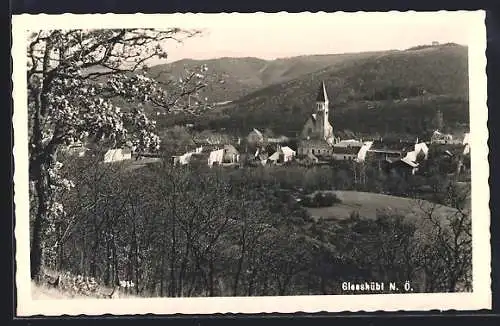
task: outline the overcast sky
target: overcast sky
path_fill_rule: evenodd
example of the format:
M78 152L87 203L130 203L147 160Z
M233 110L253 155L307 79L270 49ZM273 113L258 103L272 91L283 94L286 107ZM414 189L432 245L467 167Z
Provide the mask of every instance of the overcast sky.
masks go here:
M198 16L194 15L175 25L182 28L200 28L204 31L202 35L185 40L183 44L169 43L169 62L185 58L204 59L223 57L255 57L270 59L310 54L324 54L369 51L396 49L402 49L435 41L442 43L453 42L466 45L468 41L470 26L467 14L458 12L422 13L393 13L353 14L329 14L325 13L315 14L264 14L260 15L250 14L241 14L237 16L225 14L219 14Z

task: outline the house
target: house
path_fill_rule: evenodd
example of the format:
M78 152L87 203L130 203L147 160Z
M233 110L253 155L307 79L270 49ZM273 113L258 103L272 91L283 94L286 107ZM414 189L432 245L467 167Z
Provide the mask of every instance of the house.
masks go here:
M425 161L426 160L428 159L429 152L429 148L425 142L417 142L414 147L414 150L418 156L421 153L423 153Z
M332 150L331 146L335 143L335 139L332 126L329 121L329 102L325 84L323 81L320 86L316 99L316 105L314 111L305 123L300 137L302 141L299 141L298 148L299 155L304 155L311 154L316 155L318 152L331 155L332 154Z
M298 148L298 155L303 156L307 156L308 154L326 156L331 156L333 153L333 147L325 141L321 140L314 140L308 139L310 140L304 140L300 141Z
M453 136L450 134L444 134L440 132L437 130L435 130L432 135L431 138L431 144L447 144L452 142L453 140Z
M404 158L405 159L411 162L413 162L417 163L423 160L427 160L428 159L429 149L426 144L427 143L418 143L414 145L414 150L412 151L407 152Z
M250 144L260 144L264 142L264 137L262 133L258 130L255 128L248 134L247 138L247 142Z
M76 142L64 148L62 151L70 155L74 155L80 157L84 157L89 149L83 145L84 144L80 142Z
M357 161L359 151L361 147L334 147L333 149L333 153L332 158L335 160L356 161Z
M186 165L190 163L192 156L195 153L193 152L189 152L179 156L173 156L173 165L176 166L181 165Z
M357 160L359 151L363 146L363 142L352 139L344 140L337 143L333 146L333 150L332 157L335 160Z
M218 150L214 150L209 153L208 162L208 166L211 167L214 165L218 165L222 164L224 156L224 149L216 149Z
M268 161L270 161L276 164L277 163L281 164L284 163L292 161L296 155L296 152L291 149L290 147L286 146L284 147L279 147L277 151L270 156L269 155Z
M464 137L463 142L462 142L464 146L463 153L465 155L470 154L470 133L465 133Z
M121 149L111 149L104 153L103 162L108 163L122 161L131 159L132 153L130 149L123 149L119 148Z
M389 165L389 171L393 173L397 173L399 175L403 177L406 177L410 175L414 175L418 170L418 163L413 162L406 158L402 158L404 159L400 159L393 162Z
M366 155L368 151L371 147L373 143L373 141L366 141L368 142L364 142L362 146L358 152L357 158L357 162L364 162L366 158Z
M284 136L279 136L281 137L271 138L273 137L267 138L267 142L273 144L280 144L287 143L290 139L288 137Z
M224 149L223 162L226 163L238 163L240 160L240 154L238 150L232 145L228 144L229 145L224 145L223 151Z
M380 161L394 161L403 158L407 152L412 151L415 145L415 142L410 142L405 140L397 139L379 139L372 142L365 156L365 160Z

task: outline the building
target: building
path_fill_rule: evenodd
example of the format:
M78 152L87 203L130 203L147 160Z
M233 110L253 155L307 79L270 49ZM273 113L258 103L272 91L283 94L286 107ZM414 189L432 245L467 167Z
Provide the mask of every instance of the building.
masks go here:
M471 154L470 153L470 133L465 133L464 137L463 142L462 142L464 146L463 155Z
M406 177L410 175L414 175L418 170L418 168L419 164L411 161L406 158L402 158L404 159L400 159L393 162L389 165L389 171L393 173L395 173L403 177Z
M333 150L332 158L335 160L353 161L357 161L358 154L361 147L334 147Z
M362 146L358 152L357 158L357 162L364 162L366 158L366 156L373 143L373 141L366 141L368 142L364 142Z
M224 156L224 149L217 149L219 150L214 150L209 153L208 162L208 166L211 167L215 165L219 165L222 164Z
M130 149L123 149L119 148L121 149L111 149L104 153L103 162L107 163L116 162L127 160L130 160L132 157L132 153Z
M86 148L82 142L76 142L64 148L63 147L62 152L72 155L80 157L84 157L89 149L87 147Z
M204 148L203 146L198 146L200 147L197 147L193 150L187 152L181 155L172 156L172 162L174 166L181 165L185 165L189 164L193 155L202 153Z
M422 142L421 143L417 143L414 145L414 149L411 151L406 152L406 154L403 159L407 161L408 162L412 162L418 164L422 161L428 159L429 151L429 149L426 143Z
M359 151L363 147L364 143L360 141L352 139L344 140L337 143L333 146L333 150L332 157L335 160L346 160L357 161Z
M453 142L453 136L450 134L444 134L440 132L437 130L435 130L432 135L431 138L431 144L448 144Z
M305 156L309 154L322 156L326 156L330 157L333 153L333 147L326 142L322 140L314 140L311 139L307 140L300 140L298 148L298 155Z
M264 142L264 138L263 134L257 129L255 128L248 134L247 138L247 142L250 144L260 144Z
M365 159L375 161L388 161L392 162L404 158L408 152L414 150L415 142L412 142L399 139L379 139L372 142L369 148L366 152Z
M225 145L223 149L224 151L223 159L223 163L238 163L240 160L240 154L238 150L232 145L228 144L229 145Z
M285 146L286 147L279 147L277 151L270 156L269 155L268 161L270 161L276 164L281 164L292 161L295 157L296 156L296 152L289 147Z
M299 155L314 154L312 155L322 154L331 155L333 152L331 148L335 141L335 138L333 132L333 128L329 121L329 102L325 84L322 81L316 99L316 106L314 111L304 125L301 135L301 140L298 145L298 149Z
M281 136L277 137L271 137L267 138L267 143L274 144L283 144L288 142L291 140L288 137L284 136Z

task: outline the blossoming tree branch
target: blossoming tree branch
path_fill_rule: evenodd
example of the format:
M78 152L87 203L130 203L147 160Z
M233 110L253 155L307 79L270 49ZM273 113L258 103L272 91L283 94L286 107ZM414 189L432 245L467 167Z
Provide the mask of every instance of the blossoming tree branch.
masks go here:
M96 30L49 30L32 33L29 37L27 45L28 62L27 67L29 127L29 165L31 186L33 190L34 213L30 259L31 265L31 276L34 280L39 276L44 257L55 249L44 246L44 235L52 230L54 220L65 217L64 207L57 200L60 193L73 186L73 181L61 178L58 173L61 165L57 160L57 153L61 146L80 140L98 142L107 141L117 146L128 142L137 151L158 151L159 139L155 132L155 121L149 119L140 103L147 103L165 112L189 112L193 114L206 109L206 104L188 105L187 97L194 96L205 86L204 74L207 68L202 66L198 71L186 71L182 78L172 78L165 84L147 76L147 60L167 57L166 44L170 41L179 41L197 35L199 31L181 30L176 27L164 30L142 29ZM118 97L131 103L132 109L122 110L113 102Z

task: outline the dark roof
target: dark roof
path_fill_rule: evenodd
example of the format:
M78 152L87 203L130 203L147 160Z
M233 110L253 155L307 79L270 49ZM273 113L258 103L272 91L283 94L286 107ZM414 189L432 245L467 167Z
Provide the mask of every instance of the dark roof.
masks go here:
M318 93L316 100L318 102L324 102L328 101L328 98L326 90L325 84L326 83L322 82L319 88Z
M333 153L338 154L358 154L360 147L333 147Z
M310 146L326 148L330 149L333 147L324 140L320 139L309 139L307 140L301 140L298 145L298 147L305 146Z
M383 141L378 140L374 140L372 146L371 146L369 151L409 151L413 150L413 148L415 144L410 142L404 142L397 140L398 141L381 140Z

